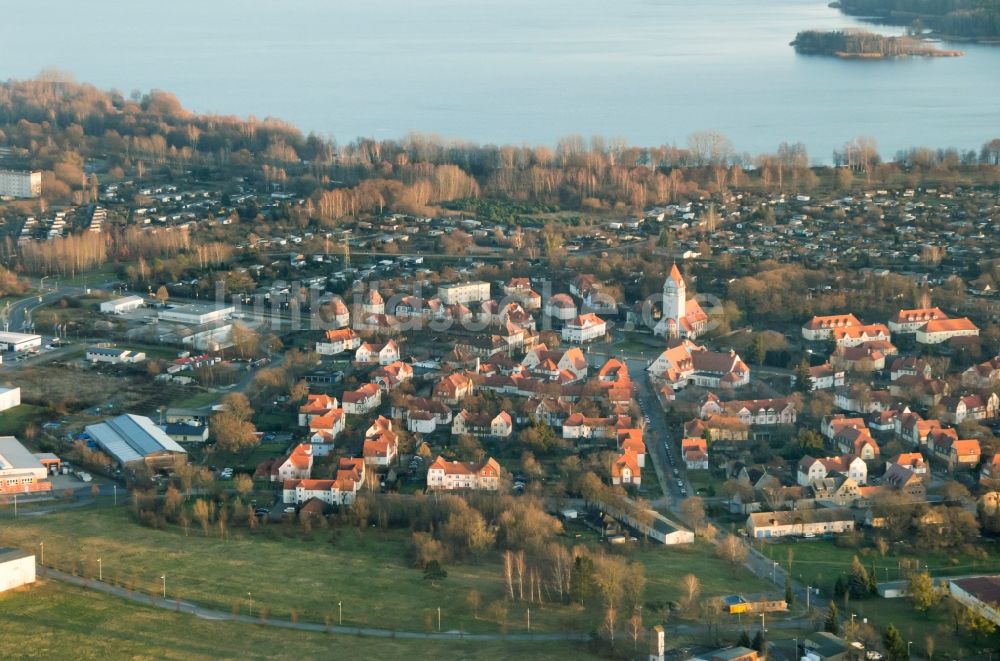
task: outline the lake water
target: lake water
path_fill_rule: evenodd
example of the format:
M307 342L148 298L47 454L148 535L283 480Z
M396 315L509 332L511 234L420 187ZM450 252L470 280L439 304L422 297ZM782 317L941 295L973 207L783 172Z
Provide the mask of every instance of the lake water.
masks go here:
M33 0L8 6L0 31L0 79L31 77L45 67L58 67L98 86L123 90L159 88L175 92L186 106L202 112L281 117L305 129L347 141L359 136L396 137L415 131L483 142L552 144L563 135L621 137L638 144L684 143L688 134L708 128L726 133L741 152L773 151L781 141L804 141L814 161L830 161L832 150L859 134L876 137L883 156L912 145L976 148L1000 134L1000 47L957 45L967 57L860 62L796 55L788 44L799 30L860 25L818 0L240 0L175 0L159 3L130 0Z

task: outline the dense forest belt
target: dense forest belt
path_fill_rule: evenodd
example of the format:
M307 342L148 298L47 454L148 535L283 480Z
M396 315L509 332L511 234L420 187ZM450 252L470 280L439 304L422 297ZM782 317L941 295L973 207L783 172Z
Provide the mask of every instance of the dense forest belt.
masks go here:
M929 29L940 36L978 41L1000 43L1000 0L840 0L830 4L849 15L874 18L889 24L911 27L921 30Z
M958 57L964 55L963 51L949 50L941 50L913 38L884 36L862 30L824 31L806 31L798 33L795 40L791 43L798 53L827 55L847 59L879 59L908 56L935 57Z

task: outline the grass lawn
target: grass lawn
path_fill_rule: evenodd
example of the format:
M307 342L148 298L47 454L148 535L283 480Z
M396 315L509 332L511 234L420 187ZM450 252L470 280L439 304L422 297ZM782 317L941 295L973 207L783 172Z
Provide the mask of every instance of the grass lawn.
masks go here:
M709 471L703 470L688 470L687 475L688 479L695 493L701 496L711 496L710 489L714 489L719 482L711 477Z
M931 574L937 577L1000 572L1000 558L994 545L984 546L988 551L986 558L982 559L963 554L917 550L898 544L893 546L883 559L874 548L851 549L838 547L832 540L815 539L791 544L766 544L762 547L764 554L781 563L782 567L788 568L788 552L792 552L792 571L797 579L830 592L837 577L849 569L853 557L857 555L869 572L874 565L877 581L896 580L901 579L900 560L917 560L927 565Z
M830 599L833 583L839 574L847 572L855 554L869 571L874 570L878 581L897 580L903 575L898 565L902 559L918 560L928 566L930 572L935 578L982 573L1000 573L1000 558L992 546L985 546L991 552L983 559L964 554L916 550L897 543L883 559L874 548L854 549L837 547L832 540L815 540L790 544L767 544L762 551L788 569L788 552L792 552L792 571L798 580L823 589L823 596L818 598L824 604ZM894 623L906 640L914 641L914 654L923 654L926 636L931 635L935 638L936 654L948 653L958 658L987 647L1000 649L1000 634L996 634L984 642L977 642L966 636L956 636L946 612L940 605L926 614L914 611L908 599L882 599L874 597L869 599L849 602L847 614L854 613L860 618L869 617L879 628ZM845 614L844 606L840 604L841 614Z
M240 623L202 620L192 616L139 605L115 597L43 580L30 589L0 595L0 608L5 614L0 620L0 658L86 659L147 658L183 660L194 659L269 659L290 655L303 659L398 658L431 659L455 658L497 660L517 657L536 659L594 658L583 644L568 642L547 642L543 643L446 641L366 638L297 631L293 632Z
M486 604L502 597L502 573L499 561L491 554L475 563L448 567L449 577L435 584L423 579L423 573L409 566L409 534L401 531L359 533L356 529L318 530L306 541L296 527L289 527L287 537L279 525L272 540L262 535L247 538L245 531L235 531L231 538L207 537L193 527L188 537L179 529L155 530L132 523L123 508L118 510L80 510L0 523L0 536L6 544L34 550L44 540L46 561L68 570L76 565L80 574L96 574L96 558L102 558L104 578L145 593L160 589L159 576L166 574L168 594L228 612L252 590L255 602L276 618L290 618L293 608L301 620L319 622L336 615L338 601L343 601L344 625L365 625L423 631L441 606L444 628L492 632L499 631L498 623L473 617L464 601L471 589L481 593ZM555 606L532 608L532 631L587 631L590 624L575 607ZM526 630L525 614L520 606L511 606L508 616L510 632Z
M170 406L174 408L201 408L213 404L219 400L222 396L220 393L206 390L204 391L199 390L185 395L177 399L170 402Z
M24 430L29 424L33 423L40 424L41 420L46 417L46 408L28 404L22 404L18 406L0 413L0 435L12 435L24 438Z
M752 594L777 591L773 584L753 576L741 567L735 567L716 557L712 546L706 542L699 540L693 545L663 547L659 546L648 546L635 551L631 557L642 562L646 568L647 585L645 598L647 602L676 601L682 596L681 578L690 572L699 578L702 598L738 594Z
M34 550L44 541L46 563L87 576L97 575L96 558L102 558L104 579L140 592L160 591L160 576L166 574L168 595L229 612L252 590L255 604L267 609L273 618L291 618L293 609L301 621L323 622L336 614L338 601L343 601L344 625L365 625L421 631L435 625L437 607L442 609L443 628L479 632L498 632L502 627L484 608L477 618L466 605L466 597L473 589L482 595L484 606L503 599L502 568L498 553L490 552L472 562L447 567L448 577L435 584L424 579L422 573L409 565L409 532L369 530L362 533L353 528L318 529L306 537L298 527L275 525L253 536L243 530L234 531L229 538L207 537L194 525L186 537L180 528L157 530L133 524L124 508L114 510L90 508L0 522L0 538L7 545ZM648 546L634 550L630 558L646 564L647 602L677 600L683 575L692 571L700 576L704 597L765 590L766 584L718 560L705 545L685 549ZM596 616L575 606L552 604L531 607L532 631L589 631ZM508 632L526 631L526 614L521 604L508 605Z

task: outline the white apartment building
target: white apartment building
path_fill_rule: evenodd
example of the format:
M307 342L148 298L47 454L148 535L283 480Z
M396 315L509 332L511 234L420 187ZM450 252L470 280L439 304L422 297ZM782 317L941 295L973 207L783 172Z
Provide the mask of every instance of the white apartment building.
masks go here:
M41 193L41 172L4 170L0 169L0 197L29 198L39 197Z
M481 281L475 281L471 282L451 284L439 286L438 295L443 304L447 305L462 304L485 301L490 299L490 283Z

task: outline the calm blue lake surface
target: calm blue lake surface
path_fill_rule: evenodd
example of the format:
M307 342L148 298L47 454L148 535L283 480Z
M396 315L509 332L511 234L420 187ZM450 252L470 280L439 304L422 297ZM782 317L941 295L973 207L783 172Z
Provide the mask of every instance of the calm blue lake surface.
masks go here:
M799 30L860 25L818 0L406 0L173 0L164 3L139 0L33 0L8 6L0 33L0 79L29 77L50 66L72 72L77 79L126 92L159 88L175 92L185 105L200 112L281 117L305 129L347 141L359 136L400 137L412 131L492 143L553 143L563 135L621 137L638 144L684 143L688 134L708 128L726 133L741 152L773 151L782 140L805 142L814 161L829 161L832 150L858 134L875 137L884 156L911 145L975 147L1000 134L1000 46L957 45L967 57L859 62L796 55L788 44Z

